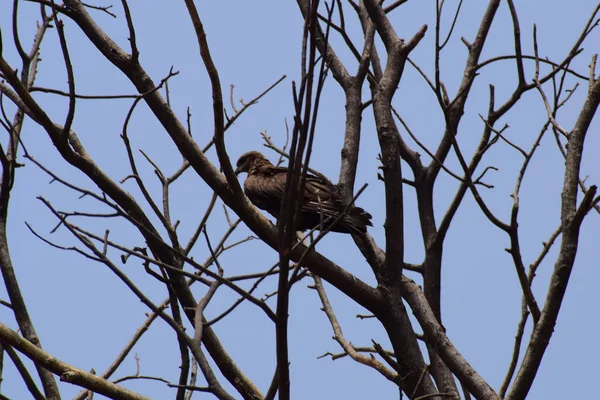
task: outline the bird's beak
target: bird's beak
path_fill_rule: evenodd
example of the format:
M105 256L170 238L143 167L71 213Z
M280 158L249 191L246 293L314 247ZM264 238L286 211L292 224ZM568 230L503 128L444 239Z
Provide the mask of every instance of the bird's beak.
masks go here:
M240 167L236 167L235 171L234 171L236 176L240 174L242 172Z

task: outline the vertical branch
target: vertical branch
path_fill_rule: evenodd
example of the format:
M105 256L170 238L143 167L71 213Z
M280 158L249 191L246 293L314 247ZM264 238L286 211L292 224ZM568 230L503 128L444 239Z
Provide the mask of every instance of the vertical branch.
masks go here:
M474 80L479 59L498 8L500 4L500 0L490 0L481 21L477 34L473 43L468 44L469 53L463 74L463 78L459 87L456 98L451 102L445 115L446 121L446 128L442 139L435 153L435 159L428 168L427 174L429 179L434 180L441 168L441 164L445 161L452 145L452 136L456 135L458 126L464 111L464 107Z
M385 186L386 214L385 230L386 238L386 250L384 267L377 273L381 291L387 299L386 313L378 317L386 329L392 343L399 364L402 368L401 374L401 389L408 395L422 396L435 395L438 391L428 374L420 379L425 366L422 353L419 347L405 308L400 299L403 290L400 285L404 256L404 223L401 157L405 157L406 162L411 166L416 179L420 179L424 171L416 153L409 149L401 138L393 117L391 102L403 74L403 69L409 54L425 35L427 27L423 26L407 44L398 37L381 7L376 1L364 0L366 15L361 17L364 32L366 17L371 20L385 45L387 53L387 61L384 71L376 74L377 80L371 80L371 96L373 100L373 110L381 153L383 176Z
M435 92L439 102L439 99L441 99L440 74L440 55L442 48L440 41L441 17L443 9L444 1L436 0L436 10L435 33L435 52L434 59L435 81ZM445 107L444 103L440 101L440 106Z
M385 225L386 239L385 280L394 281L399 276L404 257L404 230L402 174L400 160L401 142L391 109L391 102L403 73L405 63L410 52L424 37L427 27L423 26L408 43L404 43L397 35L380 5L375 0L369 0L364 3L367 11L385 45L388 55L388 59L383 75L372 92L373 108L377 129L377 133L381 150L381 158L386 200L386 220Z
M308 43L308 59L303 61L303 76L299 93L294 92L295 120L290 151L290 160L286 182L285 190L282 200L280 216L277 222L277 226L279 234L279 264L280 268L278 283L276 335L277 365L277 375L279 382L279 399L290 399L290 385L287 335L289 296L289 264L292 243L295 237L295 228L297 220L301 213L299 211L302 205L298 193L303 193L304 179L306 175L314 131L314 120L311 121L311 115L316 116L317 105L312 115L314 73L317 50L316 46L318 25L317 14L319 0L313 0L306 16L302 52L306 54L306 47ZM302 161L308 139L309 143L304 170L302 172ZM319 88L323 83L319 78ZM320 79L324 71L322 67Z
M75 84L73 68L67 46L66 39L64 32L64 25L61 19L59 21L57 14L54 14L54 18L65 65L67 72L69 92L69 105L67 115L62 134L64 142L68 138L75 115L76 98L75 95Z
M1 392L1 385L3 380L4 366L4 361L5 349L1 342L0 345L0 394Z
M344 143L341 154L341 165L339 177L339 183L344 201L348 201L352 198L357 170L359 151L361 133L362 107L362 88L368 72L368 67L372 49L374 45L374 37L375 29L373 24L368 21L368 26L365 32L365 42L357 73L358 74L342 84L346 99L346 114Z
M182 386L177 389L176 400L184 400L185 394L185 386L187 382L190 366L190 358L189 351L184 339L180 335L176 335L180 354L181 362L179 378L178 384ZM171 285L166 285L169 295L169 301L174 321L178 324L183 327L183 322L181 316L181 312L176 294ZM166 273L163 269L163 276L167 277Z
M435 155L422 180L417 180L417 193L422 234L426 252L425 261L423 266L424 292L435 316L440 324L442 323L441 306L441 289L443 240L447 229L448 218L444 218L439 231L436 227L433 205L433 188L436 178L453 143L462 116L464 112L464 106L475 75L475 71L490 28L500 2L499 0L491 0L481 21L477 35L473 44L468 44L469 53L462 80L456 99L449 103L443 84L440 79L440 54L448 39L440 43L441 18L444 2L436 1L435 74L435 91L437 99L446 120L445 132ZM428 343L428 350L430 355L433 375L439 388L444 391L457 391L456 384L448 368L432 346ZM456 196L453 206L459 206L464 191ZM470 166L474 170L479 160L477 153ZM485 134L478 147L487 144L487 138ZM450 211L450 219L456 210ZM457 10L457 16L460 9L460 4Z
M549 288L539 321L531 334L531 338L518 373L506 399L511 400L518 400L525 399L530 389L538 370L554 329L574 264L577 252L581 225L585 216L592 206L597 188L592 185L578 207L577 202L577 197L583 148L586 136L593 118L600 104L600 80L595 77L596 56L594 56L590 68L590 78L587 96L586 100L572 130L568 136L568 141L564 183L561 195L561 228L562 238L559 252L550 281Z
M15 367L21 376L28 390L32 396L36 400L45 400L44 396L39 390L33 378L29 373L26 366L20 359L18 354L15 349L10 346L6 346L2 345L13 363Z
M194 27L196 34L201 56L205 67L210 79L212 91L213 101L214 137L215 146L221 167L226 178L230 189L234 192L236 196L241 197L242 191L233 169L225 148L224 137L224 128L225 124L224 115L222 90L218 71L212 59L206 38L206 33L193 0L184 0Z
M9 139L8 150L4 154L4 149L0 149L2 153L1 159L2 171L0 186L0 268L4 282L18 326L23 336L37 347L42 348L40 340L35 329L20 288L9 250L7 233L6 229L8 217L8 210L10 198L10 192L14 184L15 170L18 166L17 157L17 151L24 119L24 110L20 109L15 114L13 122L9 128ZM38 27L30 54L25 54L20 45L19 33L17 27L18 14L17 7L19 2L15 0L13 14L13 32L23 63L20 81L26 91L30 90L34 82L39 54L39 48L49 25L50 18L45 18ZM53 374L42 366L36 363L35 365L46 396L53 399L60 399L60 393ZM1 53L0 58L4 63Z
M509 7L513 24L514 42L516 58L515 57L516 62L518 77L518 86L521 87L526 85L522 54L520 32L520 28L517 11L513 0L507 0Z

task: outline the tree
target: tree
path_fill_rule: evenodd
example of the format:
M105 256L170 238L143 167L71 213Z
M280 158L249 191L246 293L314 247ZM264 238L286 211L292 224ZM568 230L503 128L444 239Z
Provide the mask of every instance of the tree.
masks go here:
M592 246L600 201L595 184L598 162L591 153L599 141L592 123L600 101L600 79L596 74L596 55L583 47L596 41L599 5L583 2L537 13L509 0L478 4L396 1L326 2L299 0L293 14L287 5L213 5L220 13L189 0L156 10L124 0L119 7L90 5L77 1L13 1L12 18L3 17L0 66L4 138L2 142L0 201L0 265L7 297L3 304L0 338L5 393L57 399L73 390L61 380L81 387L80 399L95 393L118 399L161 397L275 398L353 396L428 398L524 399L536 390L556 390L556 379L535 380L548 358L557 321L574 271L591 265L599 253ZM297 238L294 226L297 188L310 165L336 181L348 206L355 202L374 215L374 227L366 234L341 235L318 230ZM280 218L271 222L247 200L232 167L235 156L256 148L264 141L271 159L291 165ZM567 394L582 393L595 364L589 366L553 363ZM325 347L334 364L321 359L315 371L303 362ZM148 316L121 352L116 348L139 322L142 309ZM252 100L237 102L233 84L227 94L224 83L233 81L246 99L252 88ZM595 293L584 289L583 311L592 307ZM594 320L568 309L569 320ZM595 342L585 345L586 353L600 354ZM583 363L584 350L575 348L571 356ZM571 22L565 8L581 8ZM362 367L348 372L350 358ZM342 151L339 165L330 151ZM294 78L279 79L279 68ZM551 17L564 22L558 31ZM328 340L332 331L337 348Z

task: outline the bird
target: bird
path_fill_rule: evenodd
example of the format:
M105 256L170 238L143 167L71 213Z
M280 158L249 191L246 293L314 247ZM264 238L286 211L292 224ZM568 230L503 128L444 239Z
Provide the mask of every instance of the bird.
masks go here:
M372 226L371 215L363 209L354 205L348 206L341 200L339 188L328 180L324 176L307 173L304 188L299 198L301 215L297 220L296 230L301 231L312 229L328 230L341 233L365 233L368 226ZM247 173L247 177L244 183L244 192L251 202L257 207L266 211L276 218L279 217L282 198L285 190L288 168L275 166L262 154L257 151L250 151L240 156L236 164L235 174ZM345 211L347 212L332 226L333 221Z

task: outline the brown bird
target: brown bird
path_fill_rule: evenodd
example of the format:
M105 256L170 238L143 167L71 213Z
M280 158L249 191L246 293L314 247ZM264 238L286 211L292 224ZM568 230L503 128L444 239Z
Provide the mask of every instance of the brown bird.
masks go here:
M244 190L246 195L254 205L278 218L282 199L285 189L288 168L282 167L276 167L262 154L256 151L251 151L242 155L237 162L236 175L245 171L248 175L244 184ZM296 229L302 231L314 228L321 229L327 229L336 218L347 208L340 198L339 189L324 177L311 174L307 174L303 193L301 195L301 215L297 222ZM370 214L360 207L350 206L345 214L330 230L336 232L346 233L357 232L366 232L367 226L372 226Z

